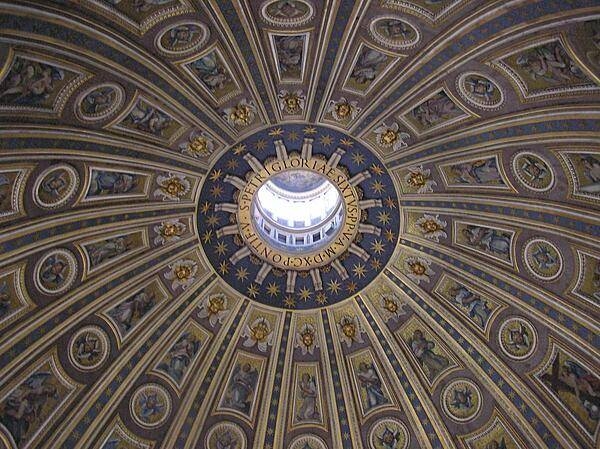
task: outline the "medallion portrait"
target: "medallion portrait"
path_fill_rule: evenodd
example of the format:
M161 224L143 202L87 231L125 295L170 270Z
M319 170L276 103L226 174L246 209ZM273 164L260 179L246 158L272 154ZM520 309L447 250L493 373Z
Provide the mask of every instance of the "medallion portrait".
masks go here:
M33 189L34 195L34 200L37 205L45 209L50 209L60 207L66 204L76 193L79 185L79 176L76 170L72 166L65 164L59 164L51 166L42 172L37 178Z
M69 342L69 358L71 362L78 369L82 371L92 371L100 367L106 360L110 352L110 346L107 333L98 326L87 326L77 331L71 338Z
M71 287L77 276L78 271L77 262L74 255L69 251L65 249L56 249L48 252L41 257L37 263L35 269L35 281L36 285L43 293L50 294L56 294L63 293Z
M459 379L453 381L446 386L442 392L441 397L442 407L445 413L453 420L459 422L465 422L473 420L478 414L482 406L482 400L481 393L478 386L472 381L468 379Z
M553 170L550 164L543 158L539 155L535 153L524 151L515 155L512 160L512 166L513 172L518 180L529 189L536 192L544 192L553 188L555 179Z
M498 337L501 349L506 355L515 360L524 360L531 356L535 350L537 345L537 333L531 323L523 318L517 317L512 317L503 322L500 328Z
M138 388L134 393L130 402L130 412L135 421L141 426L147 428L152 428L160 426L167 420L171 413L172 401L168 391L163 387L157 384L145 384Z

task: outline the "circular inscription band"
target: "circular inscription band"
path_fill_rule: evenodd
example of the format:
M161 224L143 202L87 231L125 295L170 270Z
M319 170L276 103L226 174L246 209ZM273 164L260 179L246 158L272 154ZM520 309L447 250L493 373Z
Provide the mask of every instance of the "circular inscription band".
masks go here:
M340 130L308 123L288 123L261 129L247 136L217 156L202 183L196 215L196 227L201 247L215 273L228 285L249 299L269 306L290 309L314 309L334 304L356 295L380 275L388 264L397 245L400 232L400 207L394 181L382 161L365 145Z
M262 169L253 172L246 185L240 192L238 202L237 219L240 233L246 244L255 255L271 265L287 270L308 270L327 265L347 250L357 234L361 214L358 193L341 170L330 165L329 161L317 158L305 159L295 156L282 160L274 160L263 165ZM304 170L317 173L325 177L339 190L343 203L344 209L343 220L336 236L332 238L328 245L318 248L313 253L299 255L285 252L269 243L256 228L253 218L253 206L258 190L273 176L287 170Z

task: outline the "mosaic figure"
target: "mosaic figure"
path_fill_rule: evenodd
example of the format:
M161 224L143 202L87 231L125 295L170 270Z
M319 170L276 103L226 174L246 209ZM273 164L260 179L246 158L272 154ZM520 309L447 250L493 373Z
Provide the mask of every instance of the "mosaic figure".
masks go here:
M504 95L496 83L481 74L475 73L463 73L457 80L457 88L462 97L466 99L469 103L482 109L497 109L504 103Z
M1 217L4 213L8 213L12 212L13 182L15 181L14 177L10 177L14 179L9 179L9 175L4 173L0 173L0 215Z
M447 415L457 422L466 422L475 418L481 407L481 394L476 384L468 379L458 379L447 385L442 392L441 398L443 409Z
M450 365L449 359L436 351L436 343L432 340L428 339L420 329L415 329L411 337L408 342L411 350L414 355L427 374L428 379L432 382Z
M535 238L526 243L523 253L523 259L528 270L536 277L542 280L549 281L557 278L561 273L563 265L562 257L556 245L544 239Z
M168 48L174 49L187 46L195 40L196 36L197 36L203 32L197 25L191 24L185 24L176 26L170 29L166 36L167 36Z
M185 375L191 366L196 357L199 353L202 345L201 337L197 333L190 330L185 330L178 338L168 351L161 362L157 367L158 370L164 373L174 381L178 386L183 380Z
M219 100L223 98L238 87L237 86L230 71L220 53L215 49L187 65L192 72L205 88Z
M76 276L77 272L77 265L74 257L70 252L61 249L49 252L38 262L36 270L40 289L46 293L54 294L62 292L69 288Z
M238 425L225 421L215 425L210 429L206 437L205 444L206 449L246 449L246 439L242 430Z
M469 435L465 439L465 446L469 449L528 449L529 446L522 445L519 439L511 428L508 426L503 417L496 412L494 412L492 419L484 426L475 432Z
M322 439L314 435L308 434L305 433L299 437L293 440L290 446L287 447L290 449L328 449Z
M581 164L583 168L584 182L581 187L581 191L588 193L596 194L600 193L600 157L591 154L580 157Z
M58 207L65 204L75 193L79 184L79 178L77 173L73 167L65 164L59 164L48 168L41 173L34 186L34 200L38 206L45 208L51 208Z
M123 121L121 125L134 130L152 135L156 137L168 138L173 134L174 128L179 128L180 125L170 116L156 107L139 98L135 105Z
M2 329L19 316L28 310L32 305L30 301L25 295L22 289L20 276L22 275L22 268L16 267L0 275L0 329Z
M72 75L68 76L64 69L58 67L53 65L20 57L16 57L8 74L0 84L0 103L4 104L13 105L43 107L51 107L54 99L61 89Z
M379 21L378 20L376 28L381 34L389 39L394 40L398 40L400 39L405 41L413 39L415 34L415 30L407 23L397 19L383 19Z
M147 315L154 309L158 302L156 295L149 289L143 289L115 306L107 311L107 315L114 321L122 335L126 335Z
M485 328L491 314L491 310L488 305L487 300L483 299L479 294L475 293L466 286L456 283L450 288L451 301L460 307L465 309L472 320L478 324L481 328Z
M578 65L573 61L564 48L559 42L554 41L531 48L519 54L516 59L517 67L523 70L528 75L531 80L546 83L549 85L560 85L569 84L586 78Z
M57 372L53 362L46 362L23 380L0 402L0 422L12 437L16 444L17 448L22 448L31 444L37 433L41 431L54 414L58 412L74 388L65 382Z
M287 21L297 19L304 16L310 12L310 8L309 5L302 1L292 0L279 0L269 4L266 9L266 13L271 17Z
M594 152L580 151L566 151L560 153L569 171L570 181L573 190L572 192L573 196L579 199L590 199L596 201L600 199L600 154Z
M490 81L481 77L471 76L465 80L465 84L468 88L468 91L474 96L481 99L489 102L492 98L492 96L496 89L495 85Z
M375 449L405 449L409 446L410 438L407 428L403 423L397 420L388 418L376 422L372 427L369 433L370 448Z
M590 64L599 70L600 66L600 20L594 20L583 23L586 47L586 57Z
M442 90L412 109L407 115L407 119L421 131L426 131L432 128L460 117L465 116L465 112L457 106L457 104L448 96L446 92Z
M550 391L552 395L559 404L566 409L575 420L586 432L592 438L596 435L600 424L600 378L597 373L565 351L555 346L549 358L542 368L536 375L546 389Z
M579 268L578 279L573 291L577 296L594 304L600 303L600 258L589 253L578 250Z
M569 53L566 46L560 40L556 39L551 41L537 44L529 48L523 49L494 62L500 69L504 70L517 85L521 97L526 100L542 97L577 94L598 90L596 84L588 77L579 64ZM580 38L580 42L585 44L586 38Z
M156 42L157 47L162 51L168 54L185 54L198 49L209 39L210 32L207 26L199 22L185 22L177 24L166 29L157 37Z
M93 369L98 367L104 360L108 354L108 340L102 329L95 327L89 327L81 330L75 334L70 346L70 354L71 358L75 363L78 368L87 369Z
M0 282L0 321L9 314L12 308L12 295L9 289L9 285L7 279L2 279Z
M305 47L306 35L273 35L272 37L277 59L280 75L282 79L293 79L302 80L303 62L305 55Z
M90 186L87 193L87 197L114 195L121 195L135 191L138 186L141 182L141 176L136 174L123 172L93 169L92 172Z
M505 186L506 184L499 169L497 156L482 159L472 160L449 165L444 167L447 175L449 184L468 185L472 184L493 186Z
M512 233L502 230L476 225L467 225L459 230L463 238L458 241L470 247L484 252L488 254L493 255L503 260L511 261L511 247L513 235Z
M86 245L84 246L88 254L90 262L90 268L94 268L112 259L122 255L131 250L134 243L129 236L119 236Z
M299 395L301 399L301 403L296 416L296 420L299 422L312 422L317 421L318 423L321 419L319 408L317 404L318 398L318 392L315 377L308 372L304 372L298 384Z
M101 115L112 108L112 106L119 100L119 92L115 87L108 85L104 85L96 88L86 95L80 105L81 111L84 116L94 116Z
M357 90L366 91L368 88L389 64L391 58L387 55L375 49L363 46L360 51L350 74L350 79L356 87Z
M254 399L255 393L257 387L259 374L257 369L249 363L245 362L240 363L238 362L235 366L225 389L222 405L225 407L237 410L246 415L249 415L252 408L252 403Z
M66 178L66 172L54 172L49 175L42 181L41 186L42 191L47 194L50 198L55 199L59 199L68 185L68 181Z
M358 367L356 374L360 387L363 392L366 399L365 404L365 411L367 412L375 407L389 403L389 400L384 393L381 380L374 364L375 363L369 363L361 362Z
M142 11L144 12L154 8L155 7L169 4L174 2L174 0L134 0L134 6L138 11Z

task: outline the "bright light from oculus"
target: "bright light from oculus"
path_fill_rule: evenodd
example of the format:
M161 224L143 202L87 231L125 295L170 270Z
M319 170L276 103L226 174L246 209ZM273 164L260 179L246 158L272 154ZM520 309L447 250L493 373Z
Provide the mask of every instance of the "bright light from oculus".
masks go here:
M256 228L275 245L292 252L307 252L324 245L334 237L340 225L343 221L344 209L341 195L338 189L323 175L306 170L288 170L272 177L260 188L255 199L253 210L253 216Z

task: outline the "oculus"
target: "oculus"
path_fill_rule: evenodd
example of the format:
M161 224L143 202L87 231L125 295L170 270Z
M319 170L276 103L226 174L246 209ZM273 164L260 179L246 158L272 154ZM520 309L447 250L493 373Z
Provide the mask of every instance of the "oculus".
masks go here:
M336 303L362 290L380 273L389 260L398 237L400 215L395 196L394 181L373 152L341 131L308 124L295 123L260 130L246 137L215 161L203 183L198 204L196 228L200 242L214 270L230 285L247 297L271 306L305 309Z
M303 253L325 245L334 238L344 216L344 210L340 191L323 175L306 170L289 170L274 176L259 189L253 205L253 214L254 224L265 237L271 240L273 244L291 252Z
M326 265L348 249L357 234L360 215L358 194L342 171L329 165L329 161L317 158L292 157L274 160L252 175L239 196L237 219L240 232L247 246L255 255L271 265L282 269L307 270ZM304 197L307 203L294 205L290 199ZM297 210L305 207L322 208L316 213ZM280 219L274 209L287 210ZM297 248L306 248L299 252Z

